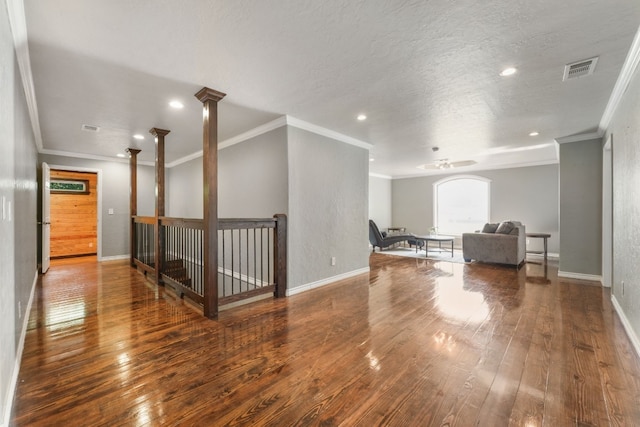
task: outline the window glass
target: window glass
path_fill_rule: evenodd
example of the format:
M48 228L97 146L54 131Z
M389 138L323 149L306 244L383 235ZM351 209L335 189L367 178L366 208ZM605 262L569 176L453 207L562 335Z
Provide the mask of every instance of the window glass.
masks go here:
M488 180L477 178L464 177L466 178L453 178L438 182L434 186L435 226L440 234L460 235L466 232L472 232L482 229L483 225L489 221L489 214L490 184Z

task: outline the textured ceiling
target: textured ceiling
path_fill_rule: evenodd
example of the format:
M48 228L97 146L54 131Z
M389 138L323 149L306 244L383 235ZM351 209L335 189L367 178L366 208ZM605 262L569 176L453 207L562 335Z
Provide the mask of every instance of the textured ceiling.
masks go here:
M220 105L220 140L224 140L286 114L372 144L370 172L399 177L424 173L416 166L442 158L478 161L477 166L462 170L556 162L555 138L596 131L640 21L640 2L633 0L456 1L258 0L210 1L130 0L25 0L29 46L44 149L113 157L129 146L142 148L141 160L153 161L153 143L147 131L152 127L168 128L166 160L172 162L201 149L201 104L192 96L204 85L228 94ZM562 82L564 64L596 56L600 57L594 75ZM166 105L170 99L181 99L187 107L174 111ZM101 126L99 133L92 134L79 130L84 123ZM512 77L499 77L499 72L509 65L519 69ZM142 143L131 139L136 132L148 136ZM359 112L369 116L363 123L355 120ZM527 136L533 129L541 134L536 137Z

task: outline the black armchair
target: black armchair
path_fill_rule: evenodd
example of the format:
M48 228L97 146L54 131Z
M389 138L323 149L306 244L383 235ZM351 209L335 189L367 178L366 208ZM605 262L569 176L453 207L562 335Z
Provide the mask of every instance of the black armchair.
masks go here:
M373 220L369 220L369 239L374 251L376 246L381 250L396 243L398 243L410 240L415 240L415 235L411 234L395 234L384 236L382 234Z

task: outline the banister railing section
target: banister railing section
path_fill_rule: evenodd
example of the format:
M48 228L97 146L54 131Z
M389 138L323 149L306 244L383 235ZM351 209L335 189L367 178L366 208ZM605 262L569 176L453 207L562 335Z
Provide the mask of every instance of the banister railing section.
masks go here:
M132 247L134 251L132 259L135 265L146 273L155 274L155 235L154 226L156 221L155 217L133 216L131 225L132 229L132 237L133 243Z
M203 220L165 217L159 218L163 254L161 272L162 283L171 287L181 296L186 296L198 304L202 305L208 292L214 292L219 307L268 294L272 294L276 297L286 296L286 215L275 215L274 218L254 219L218 219L218 242L217 289L212 289L204 283L204 247L205 243ZM155 217L133 217L134 234L136 238L134 261L137 266L146 272L155 273L154 256L154 229Z

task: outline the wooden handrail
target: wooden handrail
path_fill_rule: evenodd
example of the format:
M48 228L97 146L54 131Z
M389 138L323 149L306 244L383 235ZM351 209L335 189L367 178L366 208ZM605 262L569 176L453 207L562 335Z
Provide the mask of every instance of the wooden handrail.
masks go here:
M133 222L136 223L150 224L154 224L157 222L156 221L155 217L143 216L132 216Z
M159 220L162 225L169 226L201 230L204 229L204 224L203 219L186 218L164 217L160 217Z
M276 220L269 218L256 218L248 219L242 218L238 219L230 218L218 218L218 230L239 229L266 228L276 228Z

